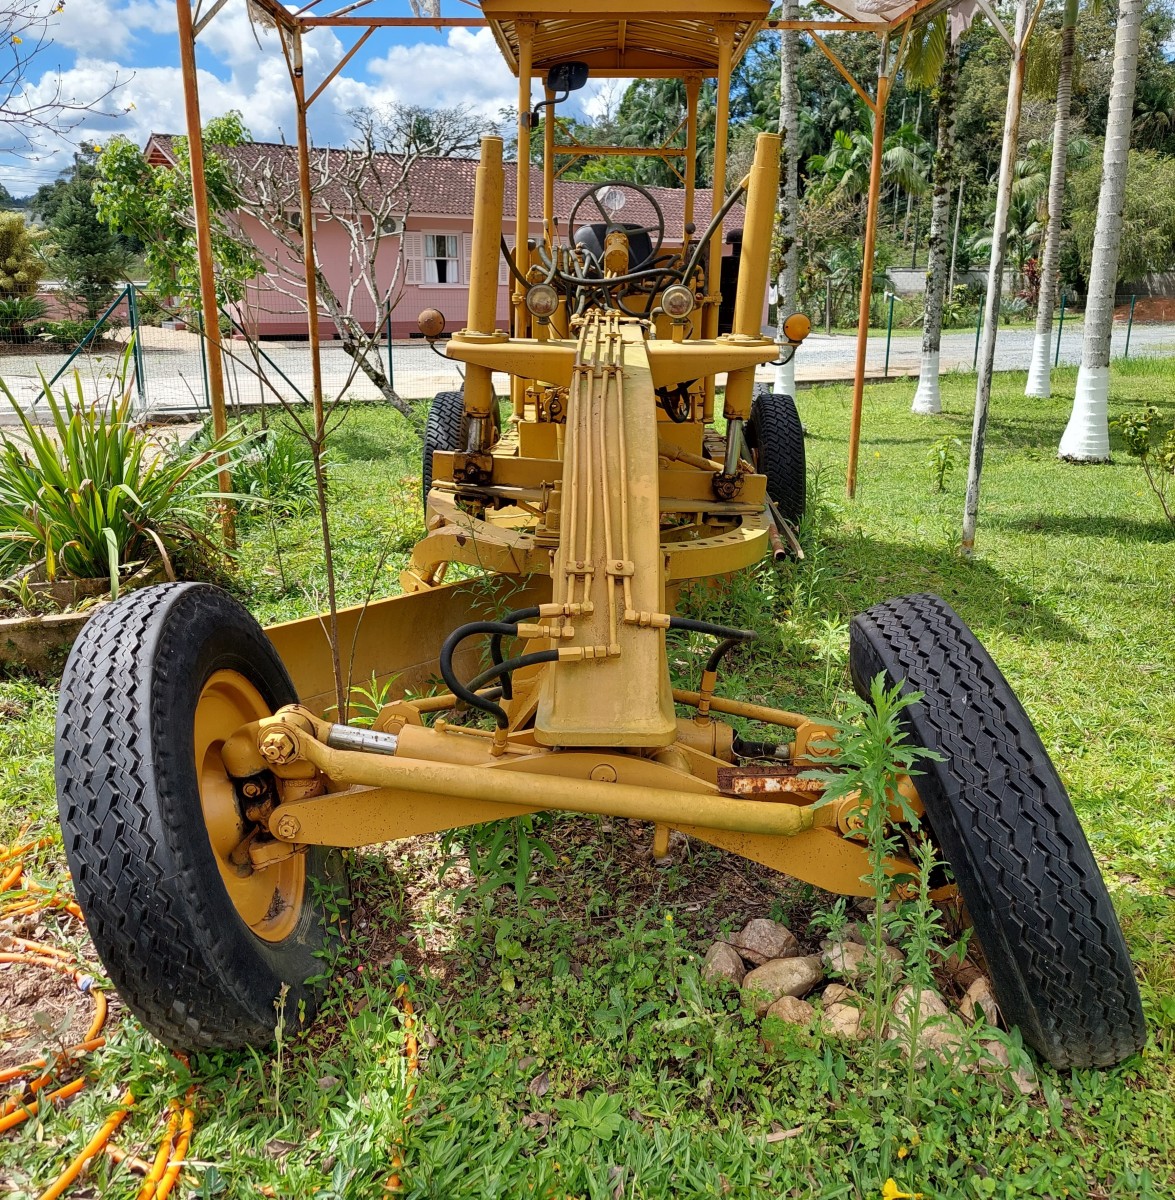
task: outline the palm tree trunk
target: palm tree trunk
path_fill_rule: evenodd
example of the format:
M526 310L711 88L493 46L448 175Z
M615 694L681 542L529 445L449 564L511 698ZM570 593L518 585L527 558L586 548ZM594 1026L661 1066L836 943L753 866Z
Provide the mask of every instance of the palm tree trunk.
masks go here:
M798 34L796 30L781 30L779 131L783 138L783 170L779 217L780 231L783 247L782 265L777 284L777 328L781 331L783 319L797 308L798 274L798 255L796 243L798 198L798 136L799 94L797 82L798 54ZM773 392L795 396L795 365L793 356L789 361L776 367ZM782 15L783 20L796 20L797 0L784 0Z
M930 232L929 237L925 312L920 377L911 407L914 412L932 414L941 412L939 380L939 361L944 299L947 284L950 195L953 182L957 86L958 52L948 35L948 45L936 89L938 116L937 142L933 170L933 185Z
M1034 342L1025 395L1047 399L1051 390L1050 372L1052 357L1052 323L1059 270L1071 103L1078 9L1078 0L1066 0L1063 20L1048 199L1048 211Z
M1120 0L1115 40L1114 61L1103 161L1102 185L1099 199L1086 310L1082 361L1078 377L1073 411L1058 448L1059 457L1074 461L1107 462L1110 456L1108 418L1109 369L1114 301L1117 278L1134 95L1137 74L1139 34L1144 0Z

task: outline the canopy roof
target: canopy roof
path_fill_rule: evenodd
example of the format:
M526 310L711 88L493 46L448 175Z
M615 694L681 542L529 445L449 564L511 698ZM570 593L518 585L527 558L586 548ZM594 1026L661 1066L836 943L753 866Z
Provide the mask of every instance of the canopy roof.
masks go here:
M535 21L532 56L534 74L542 75L557 62L573 59L588 63L593 77L675 77L690 73L714 75L718 66L717 23L726 22L733 36L732 62L737 62L767 19L771 6L769 0L677 0L671 13L660 0L540 0L484 0L481 7L509 66L517 74L519 61L518 22Z

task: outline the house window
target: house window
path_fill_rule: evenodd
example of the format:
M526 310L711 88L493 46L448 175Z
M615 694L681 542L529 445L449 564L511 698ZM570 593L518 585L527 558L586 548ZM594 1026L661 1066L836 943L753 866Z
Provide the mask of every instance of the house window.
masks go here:
M458 250L458 236L454 234L425 234L425 284L460 284L460 276Z

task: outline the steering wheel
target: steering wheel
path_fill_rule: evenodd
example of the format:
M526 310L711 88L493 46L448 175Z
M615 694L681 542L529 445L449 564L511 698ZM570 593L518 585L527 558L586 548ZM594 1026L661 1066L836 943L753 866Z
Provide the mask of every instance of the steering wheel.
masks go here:
M655 260L663 242L666 228L664 213L650 192L645 188L634 183L605 181L590 188L581 195L574 205L568 218L569 240L574 241L577 218L581 210L590 203L600 215L606 227L606 233L616 230L629 234L642 232L650 236L653 243L651 251L638 267ZM656 218L656 223L647 225L627 224L610 216L604 204L605 193L619 194L622 203L609 205L617 214L623 209L626 191L635 192L648 204ZM584 224L594 223L586 220Z

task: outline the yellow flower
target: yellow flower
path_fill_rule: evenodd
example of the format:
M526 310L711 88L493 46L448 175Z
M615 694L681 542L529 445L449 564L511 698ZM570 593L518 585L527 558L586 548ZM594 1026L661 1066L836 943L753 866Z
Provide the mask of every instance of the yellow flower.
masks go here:
M11 44L15 46L23 43L23 39L16 35L11 36Z
M901 1146L898 1151L898 1155L899 1159L904 1159L908 1154L908 1148L905 1146Z
M882 1190L882 1200L922 1200L923 1193L912 1193L901 1191L895 1181L892 1177L886 1180Z
M666 911L665 916L665 923L671 925L674 919L672 913Z

